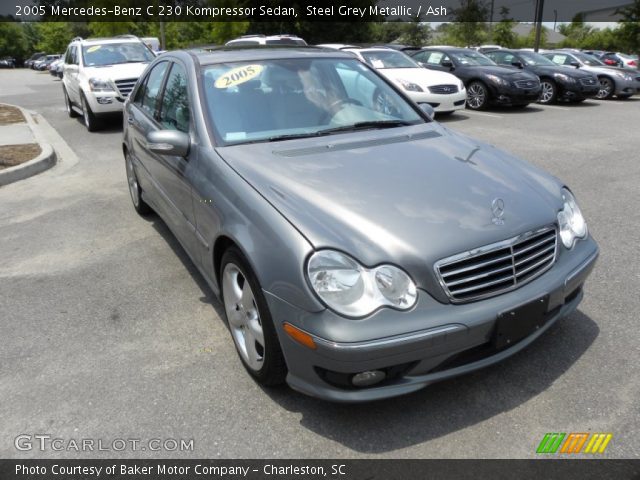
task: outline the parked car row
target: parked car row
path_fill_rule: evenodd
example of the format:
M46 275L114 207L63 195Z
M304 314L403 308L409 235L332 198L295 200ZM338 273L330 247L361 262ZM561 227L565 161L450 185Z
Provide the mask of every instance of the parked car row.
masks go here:
M0 58L0 68L15 68L16 66L16 62L15 58L11 57L2 57L4 58Z

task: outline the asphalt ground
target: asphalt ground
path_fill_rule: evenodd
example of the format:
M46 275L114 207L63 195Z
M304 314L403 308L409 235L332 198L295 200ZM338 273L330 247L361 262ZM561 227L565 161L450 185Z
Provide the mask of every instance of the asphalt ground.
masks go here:
M263 390L244 372L221 316L221 307L160 218L141 219L133 210L127 189L121 146L121 119L116 118L100 133L88 133L80 121L65 114L60 82L46 73L17 69L0 72L0 101L39 111L63 139L53 144L62 155L60 164L39 176L0 188L0 458L102 458L125 457L172 458L282 457L287 458L491 458L536 457L535 449L546 432L610 432L614 435L604 456L612 458L639 458L640 447L640 327L639 206L640 97L624 101L588 101L580 105L532 106L524 110L497 109L479 113L464 111L446 120L447 127L484 139L551 172L571 185L601 249L601 257L586 286L585 298L577 312L561 321L529 348L500 364L466 376L435 384L420 392L392 400L360 405L332 404L303 396L287 388ZM71 439L93 439L111 447L114 439L141 439L139 450L78 452L67 448ZM16 450L14 443L18 435L44 434L63 439L63 451L41 450L34 439L32 450ZM146 439L193 439L192 451L149 451Z

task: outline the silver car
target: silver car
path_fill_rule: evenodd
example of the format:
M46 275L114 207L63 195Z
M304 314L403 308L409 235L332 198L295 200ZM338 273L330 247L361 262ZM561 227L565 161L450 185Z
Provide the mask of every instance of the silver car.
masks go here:
M154 210L169 226L224 307L230 333L244 367L260 384L273 385L286 381L294 389L323 399L353 402L393 397L420 389L431 383L491 365L527 347L562 317L574 311L583 297L583 285L599 254L571 190L558 179L483 142L456 133L431 120L433 109L414 105L400 89L348 53L302 47L292 48L168 52L154 61L140 79L125 105L123 146L129 190L135 209L144 216Z
M615 95L618 99L626 99L639 92L640 92L640 72L634 72L626 69L608 66L594 56L579 52L559 50L546 52L543 55L559 65L570 68L580 68L597 75L600 85L600 89L596 97L600 99L607 99L611 98Z

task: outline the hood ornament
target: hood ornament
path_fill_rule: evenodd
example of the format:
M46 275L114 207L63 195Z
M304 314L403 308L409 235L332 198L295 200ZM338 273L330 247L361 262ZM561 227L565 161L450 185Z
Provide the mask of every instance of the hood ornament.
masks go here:
M495 225L504 225L504 216L505 204L503 198L495 198L492 202L491 206L492 214L493 214L492 221Z

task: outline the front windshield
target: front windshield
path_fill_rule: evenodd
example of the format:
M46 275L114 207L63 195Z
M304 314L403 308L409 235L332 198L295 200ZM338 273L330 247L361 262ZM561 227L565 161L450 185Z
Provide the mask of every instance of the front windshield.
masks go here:
M418 64L404 53L396 51L389 51L378 50L374 51L366 51L361 53L367 63L377 69L411 68L421 68Z
M582 62L587 65L592 66L601 66L605 65L604 63L599 60L595 57L591 55L580 53L574 53L574 56L580 60Z
M261 141L274 141L309 136L326 135L364 128L386 128L421 123L426 121L412 106L381 78L356 59L296 58L292 59L257 60L252 62L216 64L205 68L203 74L203 90L208 114L216 134L224 143L233 144Z
M83 61L85 66L103 66L127 63L144 63L152 61L154 57L153 53L143 44L139 42L125 42L121 43L110 43L86 46L82 46Z
M450 55L459 63L464 66L490 66L497 64L484 55L478 52L472 51L465 51L463 52L451 52Z
M519 54L522 59L528 64L526 65L535 66L556 66L556 64L547 58L537 53L531 52L520 52Z

